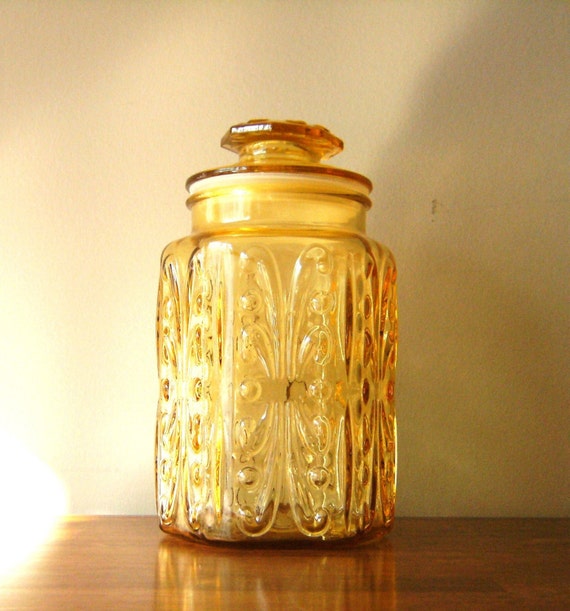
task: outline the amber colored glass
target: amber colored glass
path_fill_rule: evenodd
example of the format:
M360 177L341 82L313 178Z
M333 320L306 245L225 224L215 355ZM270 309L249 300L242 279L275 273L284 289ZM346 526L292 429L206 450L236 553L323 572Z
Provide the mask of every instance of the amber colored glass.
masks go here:
M156 495L161 529L206 541L259 543L266 542L334 541L387 532L394 519L396 480L396 426L394 394L397 341L396 266L389 250L364 235L371 183L364 176L322 164L322 160L342 150L342 142L324 128L303 123L256 120L230 128L221 144L240 155L235 165L194 174L188 181L192 234L167 246L162 255L157 312L158 369L160 384L156 436Z

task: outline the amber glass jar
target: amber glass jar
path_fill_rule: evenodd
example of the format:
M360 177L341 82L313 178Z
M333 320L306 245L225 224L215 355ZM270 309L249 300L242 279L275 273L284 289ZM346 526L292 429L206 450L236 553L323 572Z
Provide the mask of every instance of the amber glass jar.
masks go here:
M342 149L342 142L323 127L290 121L256 120L230 128L221 144L240 155L237 164L200 173L187 180L192 234L167 246L162 255L157 314L158 369L160 384L156 437L156 496L161 529L210 542L334 541L387 532L394 519L396 475L396 428L394 397L397 335L396 268L390 251L364 235L371 183L364 176L321 163Z

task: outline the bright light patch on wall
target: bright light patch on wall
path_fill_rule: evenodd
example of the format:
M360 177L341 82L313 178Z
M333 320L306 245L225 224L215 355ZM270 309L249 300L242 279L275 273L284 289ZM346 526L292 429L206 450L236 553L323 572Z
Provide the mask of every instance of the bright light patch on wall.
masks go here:
M43 543L48 540L58 518L66 513L67 503L65 488L62 483L48 466L31 453L20 443L12 437L0 430L0 484L2 488L2 502L0 506L0 577L9 576L12 571L27 560L32 553Z

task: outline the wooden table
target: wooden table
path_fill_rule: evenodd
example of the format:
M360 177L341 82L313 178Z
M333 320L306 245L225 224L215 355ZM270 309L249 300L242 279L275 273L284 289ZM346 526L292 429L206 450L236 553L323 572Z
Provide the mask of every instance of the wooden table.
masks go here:
M394 531L386 538L352 549L313 550L277 549L254 550L200 545L162 534L154 517L69 517L58 524L52 537L23 564L0 578L0 609L90 609L162 609L166 610L265 609L424 609L466 608L483 609L570 609L570 520L535 519L397 519Z

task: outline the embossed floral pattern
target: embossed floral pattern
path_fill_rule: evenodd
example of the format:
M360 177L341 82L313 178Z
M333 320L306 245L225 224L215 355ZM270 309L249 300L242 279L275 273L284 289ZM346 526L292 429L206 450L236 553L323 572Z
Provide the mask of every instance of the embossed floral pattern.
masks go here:
M390 525L394 514L396 455L394 393L397 335L396 272L391 255L376 244L361 239L341 240L298 239L293 250L290 244L259 245L250 239L238 238L196 244L189 237L163 253L157 323L160 390L157 422L157 505L163 529L213 539L281 536L339 538Z

